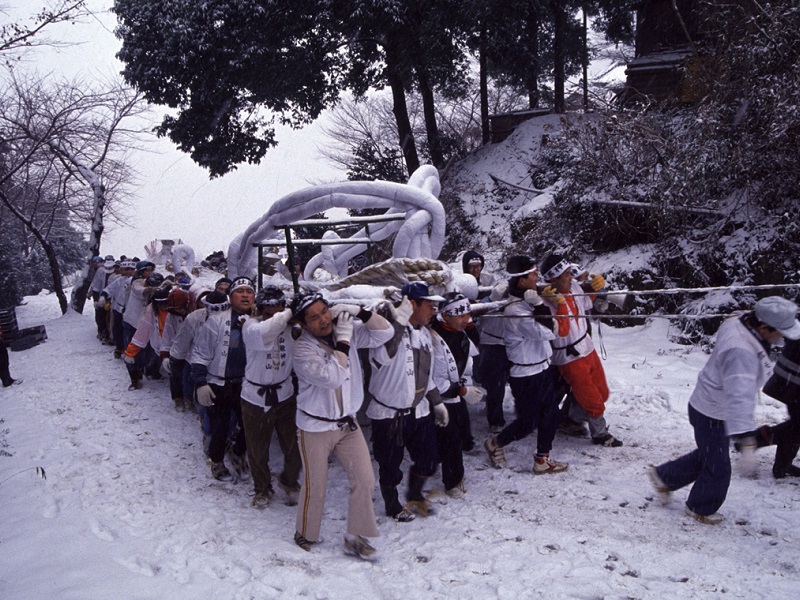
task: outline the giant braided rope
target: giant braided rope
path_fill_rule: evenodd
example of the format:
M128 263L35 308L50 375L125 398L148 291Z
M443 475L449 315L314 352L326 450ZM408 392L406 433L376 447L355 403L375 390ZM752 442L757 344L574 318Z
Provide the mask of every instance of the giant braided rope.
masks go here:
M370 238L374 241L384 240L395 234L392 255L397 258L436 258L442 250L445 234L445 212L438 198L441 189L437 170L432 165L423 165L412 174L407 184L382 181L343 182L306 188L282 197L260 218L252 224L230 244L228 251L228 277L254 276L257 259L254 244L283 239L279 228L334 208L367 209L388 209L387 214L405 214L404 220L373 224L370 228ZM338 275L345 272L347 262L367 249L367 244L355 243L334 246L315 256L307 264L304 275L306 279L311 279L314 270L324 263ZM367 232L363 229L353 234L353 238L364 238Z

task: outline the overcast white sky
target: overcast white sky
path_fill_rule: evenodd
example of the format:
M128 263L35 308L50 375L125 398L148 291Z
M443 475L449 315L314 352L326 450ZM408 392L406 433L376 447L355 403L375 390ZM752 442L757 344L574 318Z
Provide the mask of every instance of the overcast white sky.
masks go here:
M139 173L139 183L134 186L126 225L107 227L101 243L102 254L143 254L143 245L152 239L179 238L194 248L198 257L219 249L227 250L228 243L269 208L272 203L284 195L312 184L341 180L346 177L321 156L317 148L323 142L319 122L298 131L278 128L279 147L270 150L260 166L240 166L237 171L218 179L209 180L208 174L166 139L147 143L148 151L134 153L133 165ZM48 38L73 42L69 47L38 49L30 52L18 68L61 76L109 79L121 70L122 64L114 57L121 43L114 36L115 16L110 10L113 0L87 0L87 4L97 16L75 25L55 26L48 30ZM5 13L0 15L0 21L25 19L47 0L0 0ZM155 107L153 125L157 124L163 110Z

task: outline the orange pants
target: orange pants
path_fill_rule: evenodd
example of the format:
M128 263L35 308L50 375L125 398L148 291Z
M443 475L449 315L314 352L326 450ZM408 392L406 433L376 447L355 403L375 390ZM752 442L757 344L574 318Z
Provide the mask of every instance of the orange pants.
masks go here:
M585 410L589 417L596 418L603 416L605 409L605 403L609 396L609 391L602 365L597 352L593 350L590 354L563 365L558 366L559 371L565 380L570 386L578 404Z

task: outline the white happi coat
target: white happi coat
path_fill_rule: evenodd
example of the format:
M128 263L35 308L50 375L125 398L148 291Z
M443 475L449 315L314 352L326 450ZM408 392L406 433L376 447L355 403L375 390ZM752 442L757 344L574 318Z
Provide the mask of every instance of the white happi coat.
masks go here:
M504 338L510 367L509 376L514 377L527 377L542 372L549 367L553 352L550 341L557 339L555 333L536 319L532 317L534 310L530 304L522 299L510 302L504 309L504 314L510 316L519 316L523 318L511 318L505 319Z
M567 335L556 339L553 345L553 352L552 363L556 365L563 365L588 355L595 350L592 339L588 332L588 320L583 317L566 319L569 323L569 331ZM565 297L565 305L570 315L586 315L593 305L592 296L586 295L579 283L572 281L570 293L580 295ZM572 346L578 355L571 355L567 353L567 346ZM557 313L558 306L547 302L553 314Z
M258 394L259 386L268 386L279 385L276 391L278 401L282 402L292 397L294 390L291 378L293 343L289 321L292 317L291 311L285 310L265 319L250 318L242 326L242 335L246 350L247 360L245 370L245 380L242 385L241 398L250 403L263 408L267 411L272 407L266 405L264 396Z
M192 351L194 339L199 330L208 318L208 313L205 308L200 308L188 314L181 324L178 330L175 338L170 347L170 357L179 360L184 360L191 364L193 356Z

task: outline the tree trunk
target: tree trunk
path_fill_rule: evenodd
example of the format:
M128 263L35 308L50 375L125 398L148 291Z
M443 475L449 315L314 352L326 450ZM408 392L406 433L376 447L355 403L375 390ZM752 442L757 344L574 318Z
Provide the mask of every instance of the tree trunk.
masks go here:
M567 24L566 13L558 0L551 0L550 5L553 20L554 30L553 37L554 71L553 75L554 83L554 104L553 109L556 114L562 114L566 112L565 97L565 42L564 38Z
M0 198L9 210L18 218L37 240L44 251L49 265L53 283L53 290L57 296L62 314L66 313L68 309L68 303L62 282L62 278L56 252L51 244L33 222L32 220L24 216L1 190L0 192Z
M488 63L486 55L487 45L487 33L485 24L482 24L480 29L479 48L479 77L480 109L482 140L482 144L489 144L491 137L489 115L488 76Z
M410 175L419 168L420 164L413 133L409 119L403 80L399 68L399 62L391 43L387 43L385 50L387 80L392 91L393 103L393 111L396 122L400 146L403 153L407 169Z
M588 18L586 5L582 5L582 12L583 19L582 28L582 62L583 84L583 106L584 112L589 112L588 72L589 58L588 35Z
M104 185L98 181L96 175L90 171L91 175L90 181L94 199L92 228L91 228L87 261L82 273L82 278L79 284L73 287L70 304L73 310L82 314L87 297L87 293L92 280L90 273L89 264L92 257L99 255L101 237L104 230L104 222L103 218L106 201Z
M439 170L444 166L444 159L440 135L439 133L435 110L435 106L434 93L429 80L425 66L419 61L415 59L415 68L419 90L422 100L427 137L429 150L432 164Z
M528 6L526 23L527 27L527 43L528 67L525 76L525 83L529 98L529 108L538 108L540 103L539 80L540 62L538 36L539 28L539 19L535 2L529 2Z

